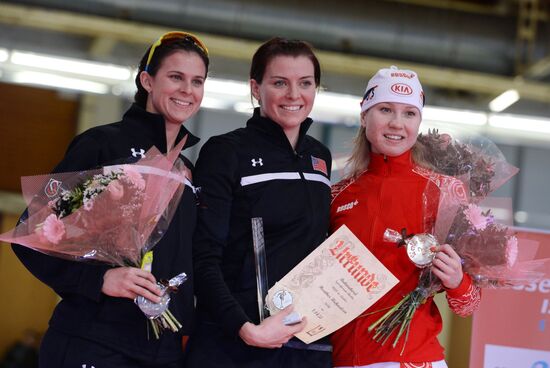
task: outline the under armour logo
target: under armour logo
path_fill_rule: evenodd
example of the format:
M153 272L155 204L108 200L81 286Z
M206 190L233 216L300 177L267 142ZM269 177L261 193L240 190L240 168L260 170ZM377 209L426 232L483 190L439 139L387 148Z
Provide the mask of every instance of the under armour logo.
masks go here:
M143 149L139 149L141 150L137 151L133 148L131 148L132 156L134 157L136 157L140 156L141 158L145 158L145 150Z
M263 162L262 158L257 159L259 160L253 159L251 159L252 165L254 167L258 166L256 165L263 166Z

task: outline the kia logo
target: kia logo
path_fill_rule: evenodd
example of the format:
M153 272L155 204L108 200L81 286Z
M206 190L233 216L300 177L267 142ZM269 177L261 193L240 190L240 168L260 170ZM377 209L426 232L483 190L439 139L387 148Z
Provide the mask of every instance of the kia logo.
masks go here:
M401 95L411 95L413 91L411 87L409 85L402 83L396 83L391 86L391 91L394 93Z

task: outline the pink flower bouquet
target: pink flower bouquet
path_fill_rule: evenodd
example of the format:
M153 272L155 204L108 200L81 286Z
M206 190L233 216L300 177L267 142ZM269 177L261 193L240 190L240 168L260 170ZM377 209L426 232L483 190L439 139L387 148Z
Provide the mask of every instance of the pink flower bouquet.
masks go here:
M185 141L184 138L166 157L153 147L137 163L102 167L98 169L27 177L22 178L23 195L28 205L28 215L12 230L0 236L0 240L11 243L16 243L50 255L77 261L98 261L118 266L140 267L144 255L154 247L164 234L174 214L184 189L187 170L178 156ZM168 327L175 331L181 326L165 307L157 314L146 313L153 322L154 332L158 336L159 327ZM168 285L158 285L168 292L185 280L185 274L176 276ZM169 298L163 302L167 307Z

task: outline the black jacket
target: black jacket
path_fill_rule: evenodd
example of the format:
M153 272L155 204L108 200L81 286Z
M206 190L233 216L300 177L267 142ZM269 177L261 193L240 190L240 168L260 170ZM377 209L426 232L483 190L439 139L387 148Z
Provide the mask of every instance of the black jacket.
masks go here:
M146 317L130 299L109 297L101 292L104 273L112 266L72 261L51 257L14 244L13 249L19 258L34 275L54 290L62 299L56 308L50 321L50 327L70 335L84 337L140 360L172 361L181 357L181 335L166 330L158 342L152 334L148 339L148 329ZM77 136L70 145L63 159L53 171L58 172L78 171L116 163L137 161L141 157L140 152L144 152L154 145L162 152L166 152L165 122L162 116L149 113L133 104L120 122L96 127ZM154 257L152 271L157 280L170 278L184 271L190 277L171 298L170 309L183 326L184 335L190 331L193 318L193 289L191 241L196 221L196 202L194 189L187 186L184 191L177 210L166 233L153 249ZM185 148L198 142L198 138L192 136L182 125L176 143L189 133ZM184 158L187 167L191 168L190 162Z
M251 217L263 217L269 287L284 276L325 239L329 220L331 155L326 147L306 133L312 122L309 118L302 123L295 152L280 126L267 118L260 117L258 108L245 127L210 139L201 150L195 172L195 184L200 187L198 219L194 240L195 285L198 301L197 306L202 318L216 323L229 335L235 337L243 324L248 321L259 323L256 289L256 281L251 230Z

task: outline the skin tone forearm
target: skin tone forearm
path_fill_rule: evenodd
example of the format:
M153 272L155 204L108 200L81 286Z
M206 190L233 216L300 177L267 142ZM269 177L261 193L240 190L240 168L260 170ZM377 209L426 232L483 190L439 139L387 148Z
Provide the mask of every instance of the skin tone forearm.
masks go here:
M119 297L132 299L132 300L138 296L142 296L156 303L160 302L161 290L158 288L155 277L149 272L138 268L128 267L119 267L108 270L105 274L102 288L102 292L107 295L114 297Z
M288 307L276 315L268 317L258 325L247 322L242 326L238 334L247 345L264 348L279 348L305 327L306 324L305 317L300 323L289 326L287 326L283 323L283 319L292 312L292 308Z

